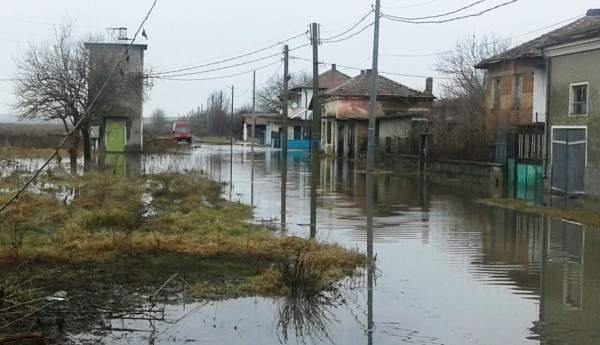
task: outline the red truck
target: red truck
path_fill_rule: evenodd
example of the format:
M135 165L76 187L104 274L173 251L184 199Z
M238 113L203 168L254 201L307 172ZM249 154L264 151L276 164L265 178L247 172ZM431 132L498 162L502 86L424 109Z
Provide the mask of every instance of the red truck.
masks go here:
M190 145L192 142L192 128L190 123L186 121L176 121L173 125L173 135L177 142L187 141Z

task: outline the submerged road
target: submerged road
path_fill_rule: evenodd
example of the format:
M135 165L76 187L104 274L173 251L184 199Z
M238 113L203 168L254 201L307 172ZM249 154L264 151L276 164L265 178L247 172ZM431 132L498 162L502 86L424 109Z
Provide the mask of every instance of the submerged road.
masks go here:
M580 225L523 214L478 204L475 197L429 183L425 178L410 179L388 175L375 175L373 183L374 203L372 225L367 220L365 175L356 171L350 162L323 160L318 167L318 197L311 203L311 164L306 152L289 152L287 182L286 234L304 237L316 236L318 240L337 243L372 255L377 269L369 269L360 277L342 283L340 295L322 305L304 305L297 301L249 298L203 304L166 306L175 323L152 325L114 320L115 326L151 330L156 334L155 344L188 344L191 340L201 344L273 344L305 342L309 344L486 344L597 344L600 336L600 252L595 248L600 242L600 232ZM232 184L225 188L224 197L256 206L256 221L280 225L281 162L278 151L261 148L257 150L253 165L249 146L235 146L232 163L229 157L229 146L202 146L184 154L168 154L113 158L114 163L125 173L157 173L163 171L202 170L216 180ZM148 344L148 334L123 334L130 344ZM317 216L311 232L311 209ZM234 174L230 182L230 167Z

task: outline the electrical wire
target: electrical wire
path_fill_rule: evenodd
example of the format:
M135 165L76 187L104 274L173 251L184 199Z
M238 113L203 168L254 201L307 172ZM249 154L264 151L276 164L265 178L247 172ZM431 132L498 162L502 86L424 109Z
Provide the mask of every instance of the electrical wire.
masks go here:
M371 23L367 25L358 31L344 38L342 38L334 40L322 41L325 43L329 43L327 44L333 43L337 43L345 41L353 38L359 35L374 25L374 22L371 22Z
M155 76L148 76L151 78L160 80L175 81L206 81L213 80L226 79L247 74L257 70L261 70L272 66L278 64L276 63L281 63L282 59L278 59L278 60L268 64L255 68L254 69L232 74L221 76L201 78L177 78L173 77Z
M127 57L129 53L129 49L134 43L141 32L145 24L156 7L158 0L154 0L151 7L142 21L131 41L127 46L123 55L109 75L106 81L102 85L87 107L79 120L67 134L55 149L53 153L45 160L41 167L40 166L28 181L10 198L0 207L0 214L5 211L8 207L19 199L19 198L38 177L39 175L58 154L59 151L76 131L77 131L88 118L91 113L91 109L96 103L110 82L112 78L117 72L119 70L120 66Z
M441 24L464 19L481 16L485 14L495 10L509 5L517 2L520 0L511 0L481 11L476 13L471 14L442 20L420 21L406 20L401 18L385 14L382 15L383 18L393 21L406 23L413 24Z
M404 17L389 15L392 17L405 20L414 21L420 20L437 18L444 17L455 14L476 6L490 0L479 0L465 6L452 11L440 14L428 16L420 17Z
M199 71L183 73L168 74L164 73L158 74L157 73L149 74L150 77L178 77L194 75L202 74L219 71L230 69L262 61L281 55L280 53L276 53L251 60L231 65L223 66Z
M321 39L321 41L325 42L327 41L334 40L350 32L356 28L362 23L374 12L372 8L369 12L359 19L359 21L355 23L348 29L336 35L326 38Z
M393 72L379 71L380 74L392 75L399 76L415 78L427 78L431 76L429 76L410 74L401 73ZM362 71L364 69L360 68L351 66L336 64L337 67L346 68L346 69ZM303 57L291 56L290 58L303 61L312 62L312 59L304 58ZM319 65L331 65L334 63L325 62L320 60ZM441 77L436 77L436 79L449 79L451 78Z
M542 27L534 30L519 34L500 40L502 42L506 42L518 38L542 31L556 26L562 24L576 20L586 16L584 15L579 15ZM380 54L383 56L402 58L422 57L437 56L452 53L456 50L448 50L446 51L441 51L429 53L417 54ZM478 45L481 47L489 46L497 43L495 42Z
M240 94L235 96L236 99L238 99L242 98L249 92L253 85L253 83L251 82L248 87L244 92Z
M213 72L225 70L246 65L262 61L267 60L280 55L282 53L277 53L251 60L235 64L200 71L184 73L163 75L165 74L156 74L156 73L147 75L150 77L155 77L159 76L163 77L172 78L187 76L203 74ZM309 44L305 44L300 46L292 48L291 47L289 51L297 50L311 45Z
M289 38L278 42L263 48L257 49L253 51L222 60L212 62L189 67L165 71L161 72L153 73L155 75L171 74L193 70L224 63L229 62L253 55L279 46L283 43L291 41L300 37L305 36L307 32L303 32Z

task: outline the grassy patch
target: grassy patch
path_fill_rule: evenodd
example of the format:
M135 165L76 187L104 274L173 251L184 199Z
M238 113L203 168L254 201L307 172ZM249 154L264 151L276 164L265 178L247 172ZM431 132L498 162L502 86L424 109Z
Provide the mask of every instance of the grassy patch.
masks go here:
M583 224L600 227L600 215L596 212L588 210L580 210L556 208L537 206L532 206L524 201L512 199L487 199L479 201L482 203L491 206L511 209L526 213L550 217L551 218L562 219Z
M73 315L94 315L98 313L97 305L103 300L123 305L139 303L125 297L148 295L176 273L176 290L185 297L205 299L223 299L241 296L282 296L298 294L314 295L327 290L339 280L354 273L365 261L364 255L335 246L298 238L274 236L270 229L251 224L252 210L247 206L226 201L221 197L222 185L193 173L184 174L172 173L141 177L125 177L99 173L82 176L43 175L37 188L22 197L16 205L0 216L0 272L7 281L27 282L28 287L20 298L2 299L2 291L9 288L0 283L0 306L13 306L64 290L69 297L67 309L74 308ZM31 307L40 305L37 301L13 316L32 314L17 324L21 327L31 327L32 318L39 317ZM6 179L0 202L6 199L18 187Z
M209 144L214 145L229 145L230 143L230 138L224 137L218 137L202 136L197 138L197 141L201 143Z
M54 151L54 149L48 148L26 148L14 146L0 146L0 160L11 160L27 158L48 158ZM61 158L68 158L68 152L64 150L60 150L59 154Z

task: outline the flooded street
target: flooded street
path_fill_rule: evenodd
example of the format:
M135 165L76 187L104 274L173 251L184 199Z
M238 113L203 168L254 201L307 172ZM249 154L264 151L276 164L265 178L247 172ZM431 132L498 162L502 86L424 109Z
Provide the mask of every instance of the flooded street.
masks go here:
M366 178L348 162L327 160L320 163L317 205L311 204L311 165L307 152L289 152L287 181L286 233L281 235L316 238L368 253L376 262L376 269L367 269L359 277L341 282L336 294L316 297L314 301L282 299L247 298L218 302L165 305L165 322L121 319L112 321L112 332L91 337L101 343L158 344L285 344L290 343L329 344L597 344L600 340L599 320L600 260L594 249L600 238L597 230L570 223L494 208L477 203L475 197L429 183L423 178L406 178L383 174L374 176L372 228L368 219ZM188 153L139 156L135 157L109 156L104 163L116 173L131 174L199 170L224 183L224 198L255 205L255 221L280 226L281 181L279 152L257 148L253 180L250 147L235 146L232 167L229 161L229 146L203 146ZM316 217L316 226L311 230L311 207ZM87 335L80 338L85 344L91 338ZM233 173L230 185L230 167Z

